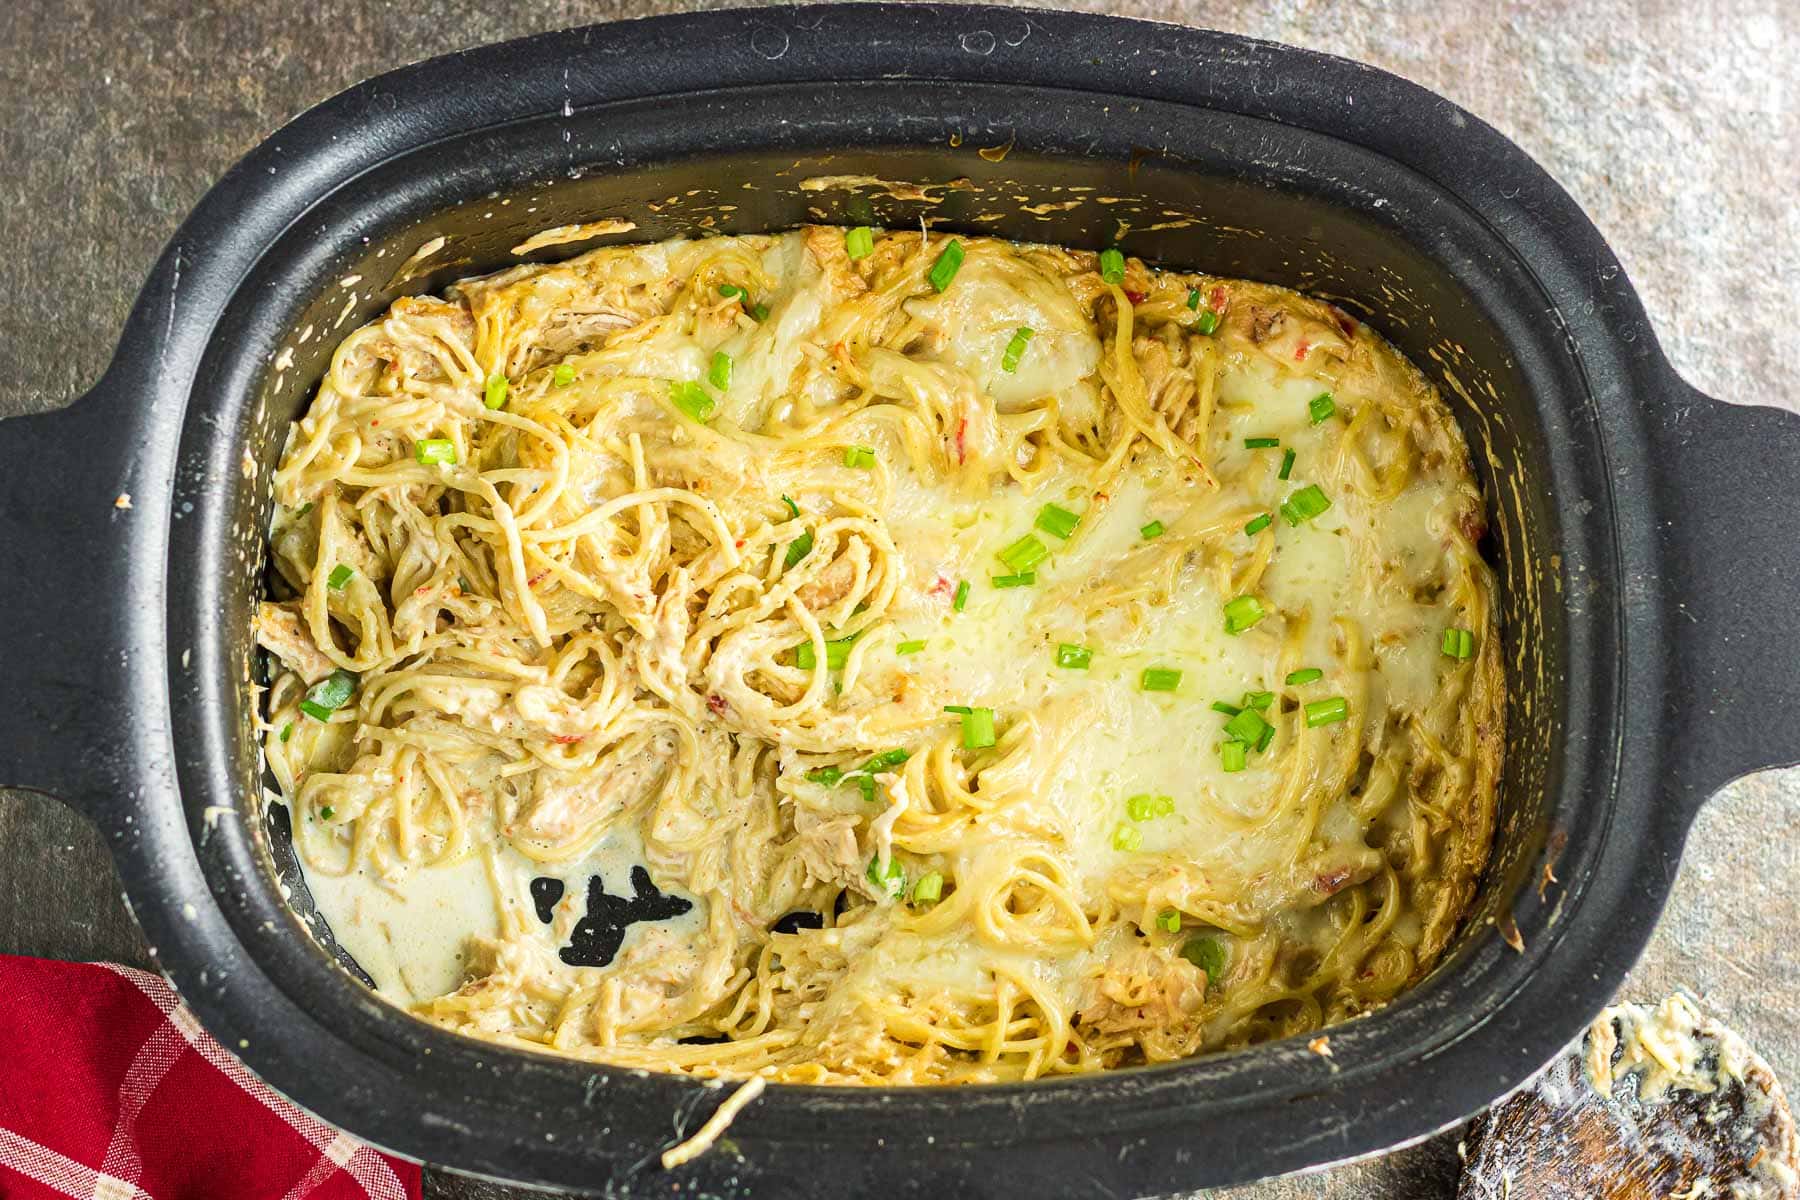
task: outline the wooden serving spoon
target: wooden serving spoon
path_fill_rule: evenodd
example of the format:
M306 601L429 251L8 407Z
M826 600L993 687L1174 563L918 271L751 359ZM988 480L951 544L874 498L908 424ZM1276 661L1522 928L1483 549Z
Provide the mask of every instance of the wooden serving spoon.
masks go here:
M1609 1009L1529 1086L1496 1106L1471 1128L1458 1200L1543 1200L1579 1197L1606 1200L1790 1200L1800 1197L1800 1155L1793 1118L1774 1072L1737 1034L1701 1014L1687 996L1677 994L1654 1009L1628 1004Z

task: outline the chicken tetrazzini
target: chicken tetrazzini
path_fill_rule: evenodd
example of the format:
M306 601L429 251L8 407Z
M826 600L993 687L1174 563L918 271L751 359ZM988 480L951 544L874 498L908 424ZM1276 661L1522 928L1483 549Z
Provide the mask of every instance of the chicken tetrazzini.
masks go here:
M273 598L256 620L272 662L264 743L319 910L386 997L451 1030L610 1064L777 1081L913 1084L1010 1080L1160 1061L1310 1030L1380 1006L1432 967L1471 896L1492 836L1503 692L1492 577L1477 551L1484 511L1459 430L1430 384L1382 340L1334 307L1273 286L1147 268L1136 259L985 239L819 227L791 233L620 246L459 283L443 298L408 297L342 342L277 471Z

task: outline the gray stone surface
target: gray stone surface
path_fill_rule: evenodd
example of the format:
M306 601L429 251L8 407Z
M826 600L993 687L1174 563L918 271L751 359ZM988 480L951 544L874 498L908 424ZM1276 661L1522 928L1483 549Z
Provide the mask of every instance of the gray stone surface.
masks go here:
M1792 0L1399 0L1283 0L1254 4L1168 0L1093 0L1067 6L1211 25L1363 59L1443 92L1516 139L1576 196L1619 252L1676 364L1698 387L1723 398L1800 407L1786 368L1793 301L1785 292L1800 276L1800 9ZM10 0L0 3L0 345L0 416L61 406L99 375L138 283L180 218L232 160L304 107L378 70L460 47L565 25L701 6L660 1L418 0L402 5L344 0L247 0L210 9L181 0ZM1800 772L1770 772L1727 788L1701 815L1659 932L1625 992L1641 999L1685 984L1742 1031L1790 1081L1800 1079L1799 904L1792 887L1800 861ZM0 951L143 962L143 952L96 834L50 801L0 793ZM1233 1199L1450 1196L1456 1172L1454 1134L1372 1162L1231 1192ZM525 1194L432 1173L428 1195L488 1200Z

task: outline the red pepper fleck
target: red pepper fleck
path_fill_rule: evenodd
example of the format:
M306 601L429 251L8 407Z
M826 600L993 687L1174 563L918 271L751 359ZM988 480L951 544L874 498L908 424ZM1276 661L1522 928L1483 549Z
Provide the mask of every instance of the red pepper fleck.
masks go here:
M1222 285L1215 285L1211 291L1209 299L1209 307L1213 312L1222 316L1227 308L1228 302L1227 293Z
M528 578L528 588L534 589L538 583L551 573L546 569Z
M727 706L726 700L721 696L717 694L709 694L706 702L709 710L716 715L724 712Z
M967 417L960 419L955 436L955 440L959 462L966 462L966 455L965 436L968 422Z
M581 741L587 735L553 735L552 740L559 744L571 744Z
M1147 295L1130 289L1124 289L1124 293L1131 303L1135 305L1141 304L1147 299Z
M430 585L424 585L415 589L415 596L422 596L427 594L432 590Z
M740 538L735 540L735 548L742 548L745 544L745 539Z
M1303 338L1297 343L1294 354L1295 361L1303 361L1311 347L1310 343L1307 339Z
M952 587L950 580L940 573L936 579L928 594L935 595L947 595L951 593Z

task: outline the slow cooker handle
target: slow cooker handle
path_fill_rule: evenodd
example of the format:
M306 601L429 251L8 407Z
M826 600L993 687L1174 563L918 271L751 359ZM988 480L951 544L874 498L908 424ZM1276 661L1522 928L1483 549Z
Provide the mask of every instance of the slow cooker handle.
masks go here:
M1662 586L1673 643L1666 728L1682 731L1686 740L1678 759L1681 784L1695 806L1728 782L1752 771L1800 763L1800 414L1770 407L1720 403L1677 379L1671 401L1658 406L1652 433L1653 465L1667 500L1657 532L1667 570Z
M130 497L130 429L116 402L118 392L105 381L65 410L0 420L0 679L5 680L5 702L0 704L0 785L49 793L94 818L108 797L128 792L132 778L130 722L158 698L129 696L129 637L124 626L133 619L129 542L150 512L137 511Z

